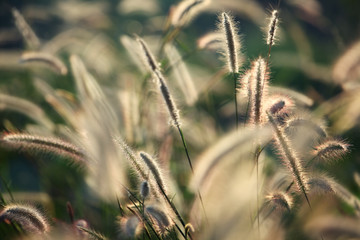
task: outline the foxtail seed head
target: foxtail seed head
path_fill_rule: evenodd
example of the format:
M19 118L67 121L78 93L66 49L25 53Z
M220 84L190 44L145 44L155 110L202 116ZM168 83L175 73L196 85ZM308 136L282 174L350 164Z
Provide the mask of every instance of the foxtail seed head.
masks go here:
M267 74L265 73L266 69L266 61L261 57L254 61L251 71L251 75L249 79L249 88L250 86L249 95L251 91L250 106L250 121L257 125L261 124L264 120L264 116L265 114L263 106L264 100L267 94L268 85L267 80Z
M328 162L332 160L336 160L342 158L349 150L350 145L348 144L343 141L334 139L329 139L324 142L316 147L315 146L314 154L317 159L323 160Z
M166 188L164 178L162 175L160 167L159 167L157 162L148 154L144 152L140 152L139 154L141 158L144 162L152 174L159 188L162 188L164 192L166 192Z
M0 212L0 221L13 222L17 224L27 233L36 234L40 234L45 233L49 231L49 225L47 221L43 215L39 211L33 207L25 205L13 204L7 206Z
M267 45L271 46L275 44L276 39L276 35L278 26L277 27L278 23L279 14L277 10L273 10L272 15L270 19L268 27L267 40Z
M220 29L223 34L224 41L225 43L223 48L225 49L229 72L236 73L238 72L239 68L239 62L240 42L237 34L237 30L235 24L232 19L227 13L223 12L221 15L221 20Z
M280 192L275 192L277 193L272 193L267 196L266 197L267 200L269 204L273 205L274 208L278 210L286 210L290 211L290 208L291 210L293 204L292 200L288 194Z
M158 207L156 206L147 206L145 209L145 213L153 219L155 224L156 229L162 234L164 234L166 230L170 228L172 224L172 221L166 213Z

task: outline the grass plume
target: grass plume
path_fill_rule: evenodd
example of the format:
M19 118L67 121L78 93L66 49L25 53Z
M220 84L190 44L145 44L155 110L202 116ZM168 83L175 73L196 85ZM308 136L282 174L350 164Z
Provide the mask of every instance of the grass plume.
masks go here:
M270 122L273 127L276 141L277 143L277 147L280 151L280 153L283 159L285 164L287 165L291 172L299 190L303 194L307 201L310 207L311 206L307 195L308 190L309 190L305 174L300 161L295 152L291 147L290 143L281 127L278 124L274 118L271 114L267 113Z
M3 145L12 148L16 148L27 151L34 151L54 154L60 156L69 158L80 164L86 164L86 157L82 150L76 146L70 143L56 138L48 137L37 136L28 134L18 133L8 133L1 136L1 141Z

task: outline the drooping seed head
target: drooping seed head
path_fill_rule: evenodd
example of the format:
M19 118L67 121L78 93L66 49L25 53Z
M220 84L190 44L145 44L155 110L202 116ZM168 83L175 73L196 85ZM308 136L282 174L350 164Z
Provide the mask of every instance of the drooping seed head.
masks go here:
M333 180L328 177L319 176L317 177L310 177L308 181L309 186L310 190L312 193L321 194L334 194L335 192L335 191L332 185L333 185Z
M276 39L276 35L278 26L279 14L277 10L273 10L272 15L269 22L267 34L267 45L271 46L275 44Z
M316 133L318 137L323 138L327 137L327 133L323 123L319 122L317 122L309 118L301 116L294 116L296 115L289 117L285 122L284 131L288 134L297 132L299 128L300 129L304 128L306 129L310 129Z
M238 72L240 65L240 59L239 55L240 51L240 43L239 38L237 34L237 29L235 24L231 17L226 13L224 11L221 15L221 24L219 24L219 28L223 35L224 43L223 42L223 47L227 61L229 72L236 73Z
M288 97L284 95L273 95L268 98L266 102L266 107L267 111L275 117L277 118L277 119L280 123L284 123L284 120L289 117L289 115L294 105L292 100Z
M197 40L197 47L200 49L204 49L217 50L221 48L222 46L222 42L223 34L218 32L211 32L204 35Z
M187 23L204 9L210 1L208 0L186 0L182 1L175 7L170 11L170 20L172 25L178 27L184 26Z
M87 164L86 160L85 155L81 149L74 145L70 143L57 138L36 136L28 134L14 133L7 134L2 134L0 141L4 146L11 148L18 148L22 150L43 152L44 153L52 153L60 156L67 157L73 160L77 163L82 164Z
M49 225L46 219L38 210L31 206L15 204L11 204L4 207L0 214L0 221L13 222L19 225L26 233L35 234L41 234L45 233L49 231Z
M160 207L156 206L147 206L145 209L145 213L150 217L152 218L155 226L159 233L164 234L167 228L168 230L173 224L172 220L170 218L167 214L167 213L163 211Z
M350 145L341 140L331 139L327 140L321 144L315 147L315 149L313 153L316 158L324 161L329 162L333 160L337 160L342 158L346 153L348 153Z
M68 71L66 66L64 64L60 59L52 55L46 53L38 52L26 52L20 56L20 63L35 62L37 62L44 63L49 66L53 69L58 73L62 75L66 75Z
M291 198L288 194L281 192L274 192L276 193L272 193L266 196L266 199L270 205L271 204L276 210L286 210L290 211L292 207L293 203Z
M144 162L150 171L154 178L159 188L162 188L166 193L166 187L163 175L162 174L160 167L159 167L157 162L148 154L144 152L140 152L139 154L141 158Z

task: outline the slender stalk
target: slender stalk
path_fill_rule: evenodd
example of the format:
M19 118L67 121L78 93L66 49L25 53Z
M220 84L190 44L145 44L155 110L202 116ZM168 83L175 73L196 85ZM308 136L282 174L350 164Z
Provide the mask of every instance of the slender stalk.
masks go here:
M238 111L237 93L237 78L238 74L234 72L232 75L233 76L234 86L234 100L235 108L236 124L236 129L238 129L239 118Z

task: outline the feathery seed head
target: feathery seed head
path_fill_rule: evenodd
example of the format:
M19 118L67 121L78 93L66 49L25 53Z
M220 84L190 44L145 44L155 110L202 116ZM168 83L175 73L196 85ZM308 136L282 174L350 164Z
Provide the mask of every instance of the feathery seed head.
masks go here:
M57 72L62 75L66 75L68 71L67 68L62 61L58 58L50 54L39 52L26 52L21 55L20 59L20 63L34 62L38 62L43 63L49 66Z
M166 231L166 229L169 229L173 224L172 220L169 217L164 211L157 206L147 206L145 209L145 213L150 217L153 219L155 227L160 232L158 233L164 234Z
M178 27L180 27L186 25L191 19L202 11L207 5L210 1L208 0L185 0L183 1L182 1L175 7L170 11L170 15L169 17L172 25Z
M275 192L277 193L272 193L265 197L270 204L272 204L275 209L280 210L286 210L290 211L290 208L291 210L293 204L292 200L288 194L281 192Z
M283 129L269 112L267 112L268 117L270 122L273 127L276 141L276 146L285 164L289 169L293 176L294 181L297 185L299 191L303 193L306 198L307 198L306 192L308 191L308 186L305 173L302 167L301 162L297 155L295 151L291 146L291 144L286 135Z
M292 116L287 119L286 118L284 129L286 133L296 132L299 129L303 128L307 129L311 129L319 136L317 137L325 138L327 135L327 133L324 127L323 128L323 123L319 123L307 118L308 117L298 116Z
M324 142L316 147L313 153L317 159L323 160L328 162L332 160L337 160L342 158L349 150L350 145L341 140L331 139L329 139Z
M152 73L159 69L159 65L152 53L143 39L139 37L137 37L136 40L139 44L142 51L144 57L144 61L149 69Z
M266 108L269 112L271 114L275 117L276 117L280 124L284 123L284 121L289 115L294 105L292 100L287 96L283 95L272 95L274 96L270 96L266 103L267 107Z
M332 185L333 183L331 179L327 177L311 177L308 181L309 187L311 191L311 192L319 194L334 194L335 192L335 191Z
M277 27L278 23L279 14L277 10L273 10L272 15L270 19L268 27L267 40L267 45L271 46L275 44L276 39L276 35L278 26Z
M49 231L49 225L47 221L43 215L39 211L33 207L25 205L13 204L4 207L0 214L0 221L7 221L14 222L20 225L21 228L27 233L36 234L40 234L45 233Z
M148 154L144 152L140 152L139 154L141 158L144 162L150 171L154 178L156 182L158 187L161 188L166 192L166 187L163 175L162 175L160 167L159 167L157 162Z
M83 151L76 146L72 144L59 139L54 138L50 137L44 137L36 136L28 134L14 133L10 133L1 135L0 142L6 146L12 148L18 148L27 151L33 150L44 153L53 153L57 155L70 158L78 163L83 164L87 164Z
M265 114L263 104L266 98L268 89L267 73L265 73L266 67L266 61L261 57L254 61L251 71L251 75L249 79L249 95L251 91L250 106L250 121L255 124L258 125L264 122L264 118Z
M240 43L239 38L237 34L237 29L235 24L231 17L226 13L224 11L221 15L221 22L219 25L220 32L222 32L223 36L223 46L228 65L229 72L236 73L238 72L240 65L239 52L240 54Z
M217 50L221 48L222 46L222 42L223 34L219 32L211 32L204 35L197 40L197 47L200 49L204 49Z
M171 124L175 126L176 127L180 127L181 123L180 122L179 111L174 101L166 84L165 80L160 71L155 71L155 74L157 78L160 90L161 93L166 104L171 120Z

